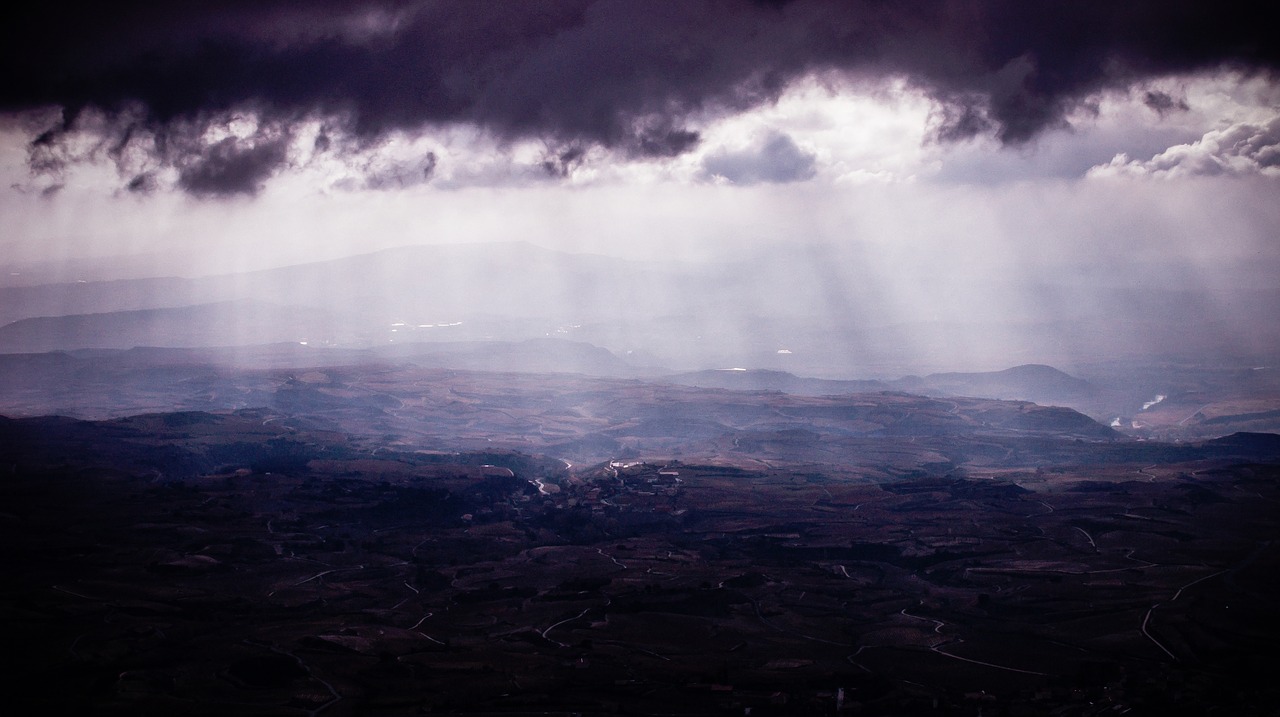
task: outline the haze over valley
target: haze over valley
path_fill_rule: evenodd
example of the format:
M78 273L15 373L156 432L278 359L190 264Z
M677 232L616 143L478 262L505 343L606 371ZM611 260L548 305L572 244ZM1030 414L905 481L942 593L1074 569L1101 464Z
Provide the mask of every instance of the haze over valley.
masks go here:
M0 38L0 304L0 620L18 666L5 699L30 714L363 715L459 714L1262 715L1274 712L1280 520L1280 56L1272 30L1246 2L931 2L538 0L518 3L272 1L25 6L5 11Z

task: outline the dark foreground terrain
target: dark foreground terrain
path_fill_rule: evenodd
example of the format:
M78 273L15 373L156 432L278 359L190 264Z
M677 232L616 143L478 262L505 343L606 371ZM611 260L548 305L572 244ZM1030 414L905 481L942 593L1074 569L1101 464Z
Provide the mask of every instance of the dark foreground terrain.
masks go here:
M29 714L455 714L1270 715L1279 705L1276 604L1280 598L1280 436L1251 433L1180 446L1130 440L1071 411L1012 402L883 394L813 397L559 378L378 369L358 384L329 370L208 376L193 390L215 405L223 395L270 407L154 413L94 422L48 417L0 419L0 612L11 662L4 699Z

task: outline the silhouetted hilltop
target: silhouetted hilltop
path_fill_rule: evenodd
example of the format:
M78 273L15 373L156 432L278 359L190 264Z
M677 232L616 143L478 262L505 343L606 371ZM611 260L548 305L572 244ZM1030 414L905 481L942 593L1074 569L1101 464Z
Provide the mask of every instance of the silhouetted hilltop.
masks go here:
M1202 446L1216 452L1223 452L1227 453L1238 452L1244 455L1272 460L1280 459L1280 435L1272 433L1238 432L1230 435L1204 442Z
M912 388L944 392L948 394L990 398L1032 401L1038 403L1055 403L1079 401L1097 393L1098 389L1088 382L1069 375L1053 367L1040 364L1027 364L993 372L980 372L966 373L956 372L931 374L924 377L919 385Z

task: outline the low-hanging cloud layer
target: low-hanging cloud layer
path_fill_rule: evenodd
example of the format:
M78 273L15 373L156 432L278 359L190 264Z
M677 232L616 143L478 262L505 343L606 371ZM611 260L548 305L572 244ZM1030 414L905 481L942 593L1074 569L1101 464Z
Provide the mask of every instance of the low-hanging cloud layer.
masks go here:
M863 376L879 345L892 346L902 361L938 361L934 368L1003 367L1018 362L1156 355L1269 356L1278 344L1280 109L1277 41L1251 2L972 0L623 1L231 0L176 3L126 0L78 9L58 2L12 8L0 26L0 217L0 286L234 273L347 257L405 245L488 244L479 255L501 256L513 240L574 254L599 254L668 268L707 263L749 289L736 296L654 286L624 269L585 282L654 298L650 313L684 317L713 343L774 361L780 355L830 375ZM580 325L595 306L574 282L550 272L519 300L520 311ZM324 289L385 323L411 308L379 271L353 272ZM495 260L476 281L460 281L449 259L422 269L422 282L452 278L458 287L519 285L542 268ZM452 298L464 305L484 303L462 287ZM621 321L615 349L633 340ZM809 345L791 335L814 326Z
M28 150L30 169L53 174L86 158L114 162L126 190L152 192L164 177L190 195L208 197L257 193L272 176L318 157L360 157L352 183L368 190L410 186L433 179L440 159L433 149L389 160L370 160L363 149L468 126L502 144L536 141L545 149L532 165L548 178L569 178L595 150L627 163L680 157L699 147L709 121L772 104L801 78L832 74L847 82L895 77L934 103L930 135L943 143L985 136L1014 149L1095 110L1097 95L1170 75L1229 70L1244 76L1273 74L1280 65L1280 42L1253 2L1011 0L914 2L586 0L463 2L371 0L233 0L187 3L130 0L82 6L57 2L22 4L0 24L0 111L36 128ZM744 184L804 180L814 173L814 154L784 134L763 132L748 147L719 149L703 158L700 175ZM1109 166L1127 172L1160 172L1173 163L1198 173L1211 166L1187 157L1156 157L1149 162L1118 159ZM1250 146L1230 156L1273 168L1274 127L1257 126ZM1143 104L1161 116L1187 110L1186 99L1158 89L1144 91ZM1213 154L1207 139L1186 154Z

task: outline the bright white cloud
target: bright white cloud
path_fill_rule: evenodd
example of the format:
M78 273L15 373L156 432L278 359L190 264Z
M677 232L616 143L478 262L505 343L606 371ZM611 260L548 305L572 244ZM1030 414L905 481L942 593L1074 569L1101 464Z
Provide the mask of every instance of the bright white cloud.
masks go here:
M792 85L774 104L715 121L702 128L703 142L699 150L699 164L704 167L708 158L738 155L760 149L762 138L788 136L801 151L814 155L814 180L845 182L882 181L909 181L930 165L926 143L934 103L901 81L882 83L854 83L834 77L810 76Z
M1200 140L1171 147L1147 160L1131 159L1126 153L1117 154L1109 163L1091 168L1089 177L1101 178L1117 176L1149 176L1161 178L1226 175L1231 176L1261 175L1271 177L1280 177L1280 113L1265 124L1239 123L1205 133Z

